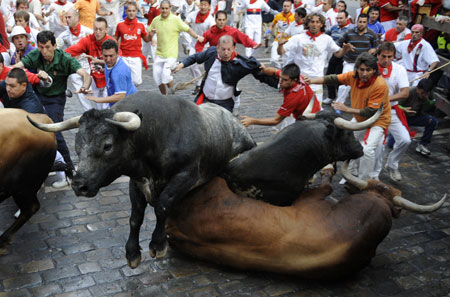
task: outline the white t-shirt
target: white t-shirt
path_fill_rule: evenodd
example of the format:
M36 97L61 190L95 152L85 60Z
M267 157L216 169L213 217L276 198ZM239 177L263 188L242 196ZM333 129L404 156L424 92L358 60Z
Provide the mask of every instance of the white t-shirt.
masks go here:
M288 55L287 64L293 62L299 66L302 74L305 74L311 77L320 77L324 75L324 68L327 61L328 55L336 52L340 50L340 48L333 40L330 36L324 33L312 40L305 32L294 36L283 46Z
M402 58L400 62L406 69L407 71L426 71L432 63L440 61L431 45L426 41L423 38L415 47L409 54L408 51L408 46L411 40L406 40L399 42L394 43L396 50L400 53ZM414 68L414 62L416 53L418 53L417 65L416 70Z
M210 13L203 23L196 23L196 19L197 15L201 11L196 11L189 13L185 21L199 36L202 36L204 32L208 30L211 26L215 25L215 21L213 17L212 18L211 13ZM195 45L197 41L196 39L192 38L191 45L195 47Z
M73 35L70 31L70 29L67 29L57 36L56 40L57 48L64 50L71 46L76 44L83 38L93 33L93 30L89 28L82 25L80 27L80 34L77 36ZM77 59L80 63L83 69L89 73L90 73L90 69L88 59L80 56Z
M393 62L392 63L392 70L389 78L384 78L389 88L389 96L399 93L402 88L407 88L409 87L409 83L407 73L405 68L401 65L397 63ZM391 107L399 103L396 101L391 101ZM387 67L386 70L387 72Z
M336 17L337 17L337 13L332 8L322 14L325 16L326 20L325 25L326 23L326 31L330 30L331 28L332 27L337 24Z
M291 23L285 32L287 34L290 36L292 36L300 34L305 32L304 27L304 25L302 24L298 25L295 21Z

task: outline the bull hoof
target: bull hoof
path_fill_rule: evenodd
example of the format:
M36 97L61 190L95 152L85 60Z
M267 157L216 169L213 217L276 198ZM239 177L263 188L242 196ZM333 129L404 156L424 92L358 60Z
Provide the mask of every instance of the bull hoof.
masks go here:
M159 259L165 257L166 253L167 253L168 247L167 242L164 242L163 248L158 250L156 248L151 242L150 246L150 250L149 248L150 254L150 256L153 258Z
M139 253L138 257L137 257L134 259L133 260L127 259L128 266L133 269L137 268L140 265L141 261L141 256Z

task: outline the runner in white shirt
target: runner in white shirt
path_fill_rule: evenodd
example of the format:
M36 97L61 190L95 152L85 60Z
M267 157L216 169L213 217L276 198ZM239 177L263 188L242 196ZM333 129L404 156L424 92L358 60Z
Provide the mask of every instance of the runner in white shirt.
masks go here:
M275 16L273 21L271 24L268 32L274 31L275 35L275 39L272 44L270 62L277 68L283 68L279 61L280 57L277 52L278 44L281 39L287 39L290 37L284 37L285 32L291 23L295 23L295 17L291 10L292 4L291 0L284 0L282 8L282 12L281 12ZM281 60L285 61L287 57L283 55Z
M411 81L433 70L438 65L440 61L431 45L422 38L423 34L424 28L421 24L416 24L411 29L411 40L406 40L395 43L396 50L400 54L402 58L400 62L406 69L408 74L408 80ZM416 80L410 84L415 87L418 84L419 80ZM428 78L429 74L423 77L424 78Z
M210 10L210 6L211 0L201 0L200 2L199 11L195 11L190 13L187 17L185 21L199 36L202 36L204 32L208 30L211 26L215 25L215 21L211 14ZM201 72L197 63L188 67L190 71L193 78L200 77ZM195 54L195 45L197 41L189 36L191 42L189 46L189 55ZM199 92L202 81L200 78L196 83L196 88L192 94L195 95Z
M241 12L244 12L244 19L243 21L245 25L245 34L249 36L252 40L259 44L261 43L261 39L262 35L261 32L262 24L262 20L261 11L275 15L279 13L278 11L272 9L268 6L264 0L242 0L240 8L239 8ZM246 48L245 52L248 58L254 53L254 48Z
M176 13L180 16L183 21L186 21L187 16L192 12L199 10L194 0L185 0L183 4L179 7ZM188 33L184 32L180 32L180 41L181 45L183 48L186 55L190 54L189 53L190 45L192 41L192 40Z
M102 11L106 11L107 12L111 11L114 12L110 15L103 16L106 20L108 24L108 35L113 36L115 35L115 31L117 27L117 24L124 20L122 18L123 12L122 14L124 4L126 3L126 0L98 0Z
M83 38L93 33L93 30L80 24L79 23L79 16L77 11L71 9L65 13L65 20L69 27L56 38L56 43L57 47L63 50L78 43ZM75 90L79 90L83 83L82 79L79 75L73 74L68 77L68 89L72 90L72 92L78 99L84 111L94 108L99 109L104 109L108 108L108 104L102 103L96 103L85 98L84 94L80 93L74 93ZM87 58L81 55L76 58L82 67L86 72L90 73L90 66ZM99 96L107 97L106 88L99 89L94 87L94 84L91 84L91 90L94 92L94 96Z
M284 37L289 37L300 34L305 32L304 25L304 21L307 14L306 9L301 7L296 9L294 17L296 22L292 22L284 33Z
M336 25L337 23L336 19L337 15L332 6L332 4L333 0L327 0L323 2L322 13L326 19L326 31L330 30L332 26Z
M20 11L24 11L28 13L29 13L29 24L30 28L32 28L38 31L40 31L40 25L33 13L29 12L29 4L28 0L17 0L16 4L16 8L15 12ZM15 25L17 25L15 22L14 13L13 13L7 17L8 19L6 23L6 28L8 33L11 33L12 29Z
M391 122L388 128L388 132L394 137L395 143L393 149L389 154L385 167L387 169L392 180L397 182L403 179L399 170L399 161L410 145L411 139L404 113L398 106L398 100L406 99L409 94L409 83L407 77L406 70L402 65L392 62L395 57L395 47L393 43L389 42L384 42L377 49L378 64L379 70L389 87L389 98L391 106ZM374 171L370 177L377 180L382 169L382 163L385 146L379 145L376 151Z
M310 29L304 33L295 35L283 45L281 41L277 51L280 54L288 53L288 58L286 63L288 64L293 62L299 66L301 71L302 75L306 75L311 78L315 78L324 76L324 68L330 54L334 54L338 58L343 56L351 48L349 44L344 44L343 48L340 48L329 35L323 33L325 30L325 17L318 13L313 13L306 21L305 26ZM315 93L318 100L322 104L323 90L323 86L321 85L315 84L310 86Z
M59 35L66 30L66 25L64 16L66 12L70 10L73 6L73 3L69 2L66 0L59 0L50 4L49 11L49 12L45 15L48 16L49 27L51 31L53 31L55 36Z

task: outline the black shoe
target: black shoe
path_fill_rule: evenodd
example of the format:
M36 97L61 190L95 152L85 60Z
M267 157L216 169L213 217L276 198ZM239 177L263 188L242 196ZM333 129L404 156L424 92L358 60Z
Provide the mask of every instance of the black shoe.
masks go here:
M64 171L68 170L67 169L67 166L64 162L56 161L53 165L51 169L51 172Z
M66 176L71 180L73 179L73 173L75 170L73 163L70 163L66 164L67 169L65 171Z
M200 86L196 86L193 92L192 91L192 95L197 95L200 91Z

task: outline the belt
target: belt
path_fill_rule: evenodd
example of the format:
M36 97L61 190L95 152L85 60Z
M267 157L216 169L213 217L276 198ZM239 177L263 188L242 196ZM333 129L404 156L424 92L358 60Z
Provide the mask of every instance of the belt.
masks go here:
M426 72L428 70L418 70L416 71L412 70L408 70L407 68L407 72L420 73Z
M248 15L252 15L253 14L257 15L261 14L261 9L248 9L247 12Z

